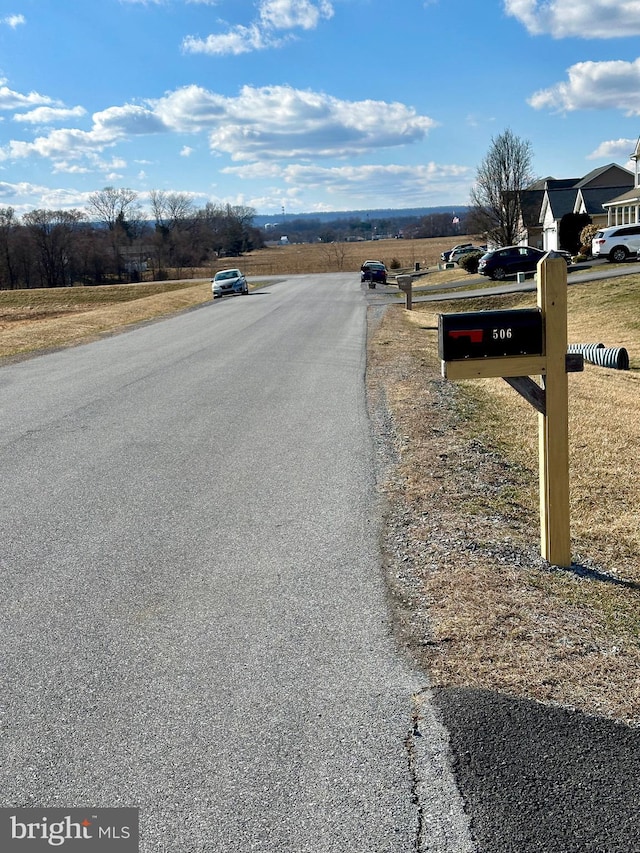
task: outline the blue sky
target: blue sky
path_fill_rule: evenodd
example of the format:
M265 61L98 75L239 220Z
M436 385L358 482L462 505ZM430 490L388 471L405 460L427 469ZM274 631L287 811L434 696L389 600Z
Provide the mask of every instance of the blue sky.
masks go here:
M135 189L144 208L151 190L188 193L199 208L208 202L251 206L261 214L446 205L466 205L478 165L496 136L508 129L531 143L537 176L578 177L610 161L626 165L640 133L640 0L397 0L393 3L367 0L0 0L0 207L12 207L19 215L35 208L85 209L89 194L106 186Z

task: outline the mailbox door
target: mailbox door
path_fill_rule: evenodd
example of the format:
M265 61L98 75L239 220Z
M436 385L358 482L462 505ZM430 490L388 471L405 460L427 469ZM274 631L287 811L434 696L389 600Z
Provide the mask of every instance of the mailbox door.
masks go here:
M464 359L543 354L543 340L542 317L540 310L536 308L486 312L471 312L439 315L439 356L444 362Z

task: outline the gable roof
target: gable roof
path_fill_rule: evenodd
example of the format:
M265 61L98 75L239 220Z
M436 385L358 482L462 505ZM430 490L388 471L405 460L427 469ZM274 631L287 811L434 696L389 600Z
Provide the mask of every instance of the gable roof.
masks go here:
M550 191L555 190L560 190L572 188L578 183L579 179L575 178L569 178L565 179L555 179L547 180L545 184L545 189Z
M521 224L530 231L541 226L549 214L557 223L567 214L583 211L592 216L602 215L608 205L623 202L627 200L640 202L640 187L634 188L635 174L613 162L592 170L582 178L571 178L557 179L551 176L540 179L520 193ZM640 161L640 138L635 151Z
M550 209L554 220L560 220L565 214L573 212L578 191L573 187L565 189L549 190L546 192L541 211L541 218L545 216L548 208Z
M589 215L602 215L604 211L603 206L612 200L612 188L605 188L586 188L578 190L577 196L574 208L574 212L578 213L582 209Z
M589 188L604 187L612 188L615 187L628 187L633 186L634 180L634 176L632 172L614 163L611 163L593 170L575 184L576 188L591 187Z
M530 189L523 191L520 195L520 208L523 225L528 228L536 226L540 220L540 213L544 196L544 189Z
M541 182L545 187L539 210L537 222L543 222L549 212L555 221L560 221L565 214L577 212L583 203L587 213L596 215L603 213L603 205L609 202L625 188L632 188L635 181L634 174L613 162L595 169L580 179L574 178L560 179L548 178ZM529 213L526 220L523 214L523 224L534 224ZM533 203L533 197L524 204Z

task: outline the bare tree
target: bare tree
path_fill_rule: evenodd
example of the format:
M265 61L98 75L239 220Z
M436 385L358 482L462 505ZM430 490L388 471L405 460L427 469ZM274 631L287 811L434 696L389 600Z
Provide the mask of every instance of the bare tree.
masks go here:
M149 195L152 210L156 224L165 226L171 229L184 222L193 219L195 214L193 200L188 193L167 193L162 190L152 190Z
M60 287L72 285L75 277L75 237L85 215L79 210L48 210L40 209L25 213L23 220L30 234L36 254L36 261L42 285L46 287Z
M18 221L13 208L8 207L6 208L0 208L0 286L4 289L13 289L18 287L17 278L17 273L15 257L15 237L18 227Z
M196 214L192 198L189 194L176 192L168 193L162 190L152 190L149 195L151 207L155 222L155 234L154 241L156 248L158 270L170 266L178 269L191 258L193 243L192 233L197 227Z
M124 267L123 256L125 247L131 246L134 240L140 237L143 230L143 217L136 192L130 189L109 186L90 195L88 200L89 214L97 218L109 231L113 255L113 264L119 280L121 280Z
M133 190L109 186L90 195L88 201L89 211L96 215L99 221L106 225L110 231L115 230L119 224L126 223L134 209L137 217L137 194Z
M520 213L520 193L532 185L535 179L532 169L532 149L530 143L515 136L508 128L504 133L492 139L491 147L477 170L476 181L470 195L473 208L467 220L468 225L474 230L486 234L488 240L501 246L517 244L524 234Z

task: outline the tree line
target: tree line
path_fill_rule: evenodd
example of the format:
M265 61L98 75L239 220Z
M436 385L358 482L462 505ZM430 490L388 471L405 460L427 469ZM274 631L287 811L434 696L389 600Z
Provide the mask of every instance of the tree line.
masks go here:
M129 189L106 187L90 195L86 210L32 210L19 218L12 207L0 208L0 289L46 288L71 286L75 284L93 285L139 281L144 271L149 271L155 281L167 278L169 269L176 277L184 269L201 267L225 256L236 257L263 245L262 232L252 224L256 212L250 207L208 204L198 209L187 194L152 191L150 195L151 218L144 214L136 193Z
M454 236L465 233L465 215L462 211L458 218L449 213L432 213L421 216L350 217L322 221L318 218L302 216L289 216L286 221L269 226L266 232L269 240L277 241L286 236L289 242L296 243L312 242L331 243L357 241L367 241L385 237L401 237L407 239L417 239L447 236Z

